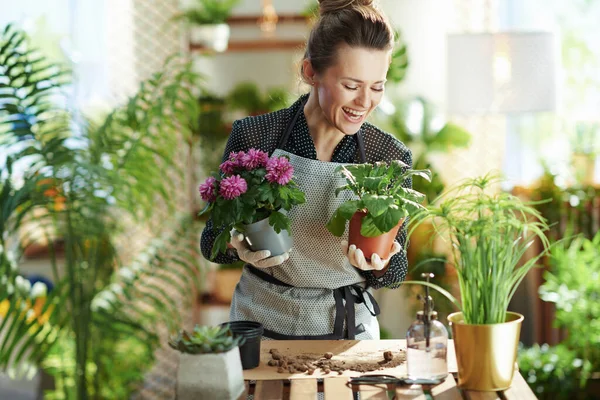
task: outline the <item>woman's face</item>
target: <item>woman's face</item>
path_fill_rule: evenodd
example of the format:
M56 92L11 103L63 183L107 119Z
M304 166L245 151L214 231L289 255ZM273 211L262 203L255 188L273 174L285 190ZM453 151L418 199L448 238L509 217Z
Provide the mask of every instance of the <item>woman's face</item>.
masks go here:
M391 57L391 51L360 48L352 48L346 44L338 48L336 63L328 68L321 74L315 74L314 81L319 103L322 110L329 123L343 133L348 135L356 133L369 115L375 109L382 99L386 77Z

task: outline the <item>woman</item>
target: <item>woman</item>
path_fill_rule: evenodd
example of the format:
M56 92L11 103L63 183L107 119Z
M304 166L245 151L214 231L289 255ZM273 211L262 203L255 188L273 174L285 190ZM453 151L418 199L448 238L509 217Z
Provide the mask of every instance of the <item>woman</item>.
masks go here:
M233 152L257 148L272 154L289 156L294 169L294 179L306 194L306 203L289 211L295 247L288 253L273 258L268 251L251 252L245 244L243 235L237 233L232 236L231 249L215 258L217 263L230 263L241 259L247 263L233 297L230 314L231 320L251 320L261 322L265 328L264 337L274 339L379 339L379 326L376 318L379 308L367 288L395 287L404 279L407 269L406 255L403 246L406 239L406 220L398 234L389 259L381 260L376 254L368 262L360 250L341 242L326 230L325 223L344 199L333 193L340 182L334 175L334 169L340 164L400 160L412 166L411 153L400 141L365 121L382 99L393 43L393 32L384 15L372 5L372 0L320 0L320 16L309 37L301 71L302 79L312 87L309 94L303 96L289 108L268 114L236 121L225 150L224 160ZM216 235L209 220L200 241L203 253L208 258Z

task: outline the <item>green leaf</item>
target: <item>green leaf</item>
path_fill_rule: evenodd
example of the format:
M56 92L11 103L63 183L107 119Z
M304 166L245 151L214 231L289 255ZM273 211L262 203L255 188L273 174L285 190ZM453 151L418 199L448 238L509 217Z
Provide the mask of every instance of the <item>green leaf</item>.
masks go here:
M347 201L341 204L326 224L326 228L335 236L339 237L343 235L346 225L346 221L350 220L354 214L357 210L363 208L363 203L359 200L350 200L352 201Z
M211 255L211 259L214 259L220 253L224 253L227 248L227 244L231 241L231 237L229 229L224 229L216 238L213 247Z
M364 205L368 210L369 214L375 217L382 215L394 202L393 197L385 195L381 196L374 194L365 194L362 198Z
M388 207L387 211L377 217L373 217L373 222L379 231L383 232L388 232L397 225L402 218L406 216L406 212L394 204Z
M283 230L287 230L290 231L290 223L289 218L285 215L278 211L274 211L269 217L269 224L274 227L275 232L279 233Z
M385 232L379 229L376 225L374 221L373 217L367 214L362 218L360 232L362 236L367 237L374 237L379 236Z
M378 191L383 185L385 181L384 177L379 176L377 177L365 177L363 181L362 182L362 186L369 192L374 193L378 193Z

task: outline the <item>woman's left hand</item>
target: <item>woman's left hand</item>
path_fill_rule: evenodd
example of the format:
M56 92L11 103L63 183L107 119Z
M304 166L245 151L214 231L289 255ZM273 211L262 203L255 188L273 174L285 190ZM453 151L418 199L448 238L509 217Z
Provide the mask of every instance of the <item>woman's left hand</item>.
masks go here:
M400 251L401 247L400 242L394 241L391 251L387 259L382 260L378 254L374 253L373 254L370 261L366 260L361 249L357 249L355 245L348 246L348 242L344 240L341 242L342 248L350 263L355 267L364 271L375 270L380 271L386 268L392 256L396 254Z

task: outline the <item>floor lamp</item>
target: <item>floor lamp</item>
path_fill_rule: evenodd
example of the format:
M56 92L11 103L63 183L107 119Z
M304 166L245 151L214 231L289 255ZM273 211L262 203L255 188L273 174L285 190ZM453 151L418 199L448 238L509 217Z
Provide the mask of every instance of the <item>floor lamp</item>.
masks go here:
M554 34L547 32L507 32L502 33L452 34L447 36L447 107L450 114L467 116L497 114L505 115L507 127L506 135L507 139L506 148L510 150L504 156L504 172L510 180L521 178L525 174L518 127L520 115L552 111L556 110L556 46Z

